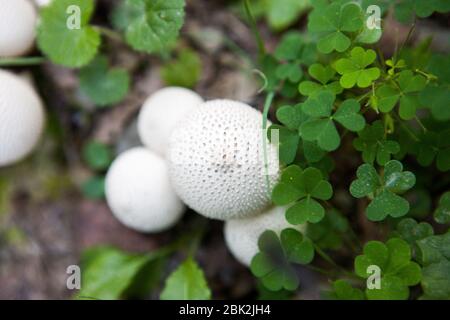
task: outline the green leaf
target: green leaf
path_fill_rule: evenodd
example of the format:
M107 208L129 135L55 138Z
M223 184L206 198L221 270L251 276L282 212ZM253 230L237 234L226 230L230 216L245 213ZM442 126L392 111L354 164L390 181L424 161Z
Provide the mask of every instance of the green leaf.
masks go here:
M299 126L308 118L302 111L301 106L302 105L298 104L294 106L282 106L276 110L276 115L277 119L284 125L289 129L294 130L298 130Z
M448 101L450 101L450 87L444 85L440 86L433 86L429 85L419 92L419 97L420 105L424 106L430 109L432 114L435 119L441 121L445 121L450 120L450 108L448 108Z
M270 26L275 30L280 30L286 28L297 20L301 13L308 9L309 5L309 0L263 0L265 7L266 15Z
M376 161L380 165L384 165L391 159L391 155L394 155L400 151L400 146L395 140L387 140L385 136L385 131L383 123L378 120L370 125L367 125L363 130L358 132L358 138L354 138L353 145L357 151L361 151L364 162L372 164Z
M348 33L355 32L362 28L363 24L363 17L361 9L358 5L351 3L342 5L341 3L332 3L321 10L315 9L309 14L308 27L309 31L320 34L320 38L317 45L319 51L327 54L333 51L343 52L348 49L351 43Z
M113 158L112 152L110 148L106 145L100 142L96 141L90 141L83 146L82 155L83 159L91 169L96 170L104 170L108 168Z
M90 199L100 199L104 198L105 194L105 177L103 176L94 176L89 179L82 184L81 188L84 196Z
M351 50L350 58L343 58L337 61L335 65L336 71L341 74L340 83L343 88L351 88L356 85L361 88L364 88L370 86L374 80L378 79L380 75L380 70L376 67L366 68L376 60L376 52L370 49L366 50L360 47L356 47Z
M301 55L304 40L301 34L297 32L288 32L284 34L280 42L277 46L274 53L275 58L281 61L293 61L298 59Z
M131 11L140 14L135 14L126 29L126 42L136 50L149 53L160 52L166 49L169 45L175 41L184 22L184 12L185 0L126 0Z
M117 249L108 247L98 247L89 249L84 252L81 260L82 264L82 284L80 292L78 294L78 298L82 299L85 298L103 299L107 300L112 299L119 299L125 291L132 283L135 276L146 264L159 257L159 253L156 252L150 255L133 255L122 252Z
M42 8L40 12L40 22L37 31L37 40L39 48L49 57L52 62L68 67L80 67L87 64L94 58L97 53L101 40L99 32L93 27L88 24L94 10L94 1L88 0L60 0L58 1L52 1L49 5ZM73 13L67 13L68 8L73 5L79 7L80 11L79 21L81 26L77 28L68 27L72 19L77 18Z
M280 235L281 243L287 258L291 262L301 264L309 264L313 260L314 256L314 248L312 243L309 239L305 237L298 231L292 228L288 228L281 231Z
M395 3L395 16L397 20L403 23L408 23L412 21L414 14L421 18L424 18L429 16L435 11L442 13L450 11L450 4L445 0L430 0L425 2L421 0L401 0Z
M357 288L353 288L352 285L345 280L336 280L333 284L333 289L332 294L334 299L339 300L363 300L365 299L363 291Z
M370 241L364 246L363 255L356 256L355 263L355 273L362 278L367 278L372 274L368 272L370 266L375 266L379 267L381 271L380 288L366 289L365 291L369 300L383 299L392 300L406 300L409 295L409 287L418 284L421 279L421 271L420 266L416 263L411 261L411 253L409 245L404 241L398 238L392 238L385 244L378 241Z
M351 131L358 131L362 130L365 126L365 120L363 116L359 114L360 106L356 99L349 99L344 101L333 115L333 119L341 124L346 128Z
M347 232L349 227L349 224L346 218L336 210L333 209L326 212L324 219L317 223L313 224L307 224L307 230L306 235L317 245L321 248L326 249L338 249L342 246L343 242L343 234Z
M288 165L294 161L296 156L299 142L300 138L297 131L291 130L285 127L277 125L273 125L268 129L268 134L273 134L273 130L278 130L279 142L279 160L283 165ZM271 137L269 139L271 142Z
M164 65L161 70L161 75L166 85L173 86L179 86L188 88L192 88L196 85L200 78L202 70L202 66L201 61L199 55L195 51L188 49L184 49L180 51L177 59L169 62Z
M288 222L294 225L301 224L308 222L312 223L316 223L323 219L325 212L323 207L315 200L310 197L305 198L301 200L289 208L286 212L286 218Z
M98 106L107 106L121 101L128 92L130 79L127 72L123 69L116 68L108 70L108 62L106 56L98 56L88 65L80 70L79 76L80 84L80 90L91 100Z
M441 224L446 224L450 223L450 191L445 192L440 198L438 206L434 212L434 217L435 221Z
M354 197L359 198L366 196L373 198L366 211L367 217L372 221L379 221L384 220L387 216L396 217L404 216L409 210L409 202L396 194L405 192L414 186L415 182L415 175L408 171L402 171L403 167L401 163L395 160L391 160L385 164L384 176L380 177L374 167L369 164L364 164L359 167L357 171L357 179L353 181L350 187L350 192Z
M193 257L189 257L167 278L164 289L161 294L161 300L209 300L211 297L211 292L208 286L203 272L192 258Z
M296 63L287 63L285 64L281 64L277 67L276 72L277 77L281 80L288 80L292 82L297 82L302 78L303 74L300 64Z
M414 219L410 218L405 218L400 221L397 226L397 229L402 239L406 241L411 245L415 245L416 241L420 240L433 235L434 231L432 226L426 222L422 222L418 223Z

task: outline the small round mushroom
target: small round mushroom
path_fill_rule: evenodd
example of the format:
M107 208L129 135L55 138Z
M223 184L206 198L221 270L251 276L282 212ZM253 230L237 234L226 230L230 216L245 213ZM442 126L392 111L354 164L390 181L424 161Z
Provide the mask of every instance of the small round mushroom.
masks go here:
M34 1L38 7L41 7L49 5L52 0L34 0Z
M4 70L0 70L0 167L12 164L23 159L34 149L38 142L44 127L45 119L45 115L42 103L38 95L29 83L17 76Z
M27 0L0 0L0 57L16 57L26 54L32 47L35 37L35 30L37 19L37 15L36 10L31 2Z
M107 174L105 185L106 200L115 217L122 223L128 227L143 232L157 232L165 230L174 225L181 217L184 210L184 206L173 190L169 180L167 164L164 160L153 152L143 147L136 147L124 152L118 156L112 164Z
M178 195L188 206L204 216L215 219L224 220L246 217L259 213L269 205L271 189L278 179L279 172L277 148L266 140L267 157L269 168L265 171L264 164L263 141L262 116L259 111L243 103L229 100L214 100L202 104L180 123L174 131L171 137L168 157L171 180Z
M224 226L224 234L227 247L235 258L244 265L249 266L252 259L258 251L258 240L260 235L267 230L271 230L275 232L279 235L282 230L286 228L294 228L302 232L305 230L305 225L294 226L289 224L285 218L286 207L274 207L259 215L243 219L236 219L227 221Z
M179 121L185 117L193 109L203 102L203 99L196 93L188 89L179 87L166 87L152 94L145 102L138 117L138 131L141 141L145 146L163 156L165 156L167 151L170 136Z

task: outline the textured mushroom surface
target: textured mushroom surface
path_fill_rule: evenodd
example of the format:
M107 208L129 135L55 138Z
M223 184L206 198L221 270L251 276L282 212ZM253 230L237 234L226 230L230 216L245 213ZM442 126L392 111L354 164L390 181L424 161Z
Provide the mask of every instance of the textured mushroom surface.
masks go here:
M37 13L32 3L27 0L0 0L0 57L13 57L20 56L28 52L32 46L35 38L35 30L37 19Z
M268 167L266 172L264 165L263 139L262 122L262 114L257 110L243 103L227 100L212 100L201 105L179 124L171 136L168 158L169 162L171 179L177 193L186 204L199 213L210 218L224 220L254 215L263 210L270 204L270 197L271 189L278 179L279 171L277 148L266 140Z
M30 84L21 78L7 71L0 70L0 167L8 165L18 161L27 156L34 148L38 142L44 127L45 117L44 110L40 98Z
M185 117L192 110L202 103L203 99L196 93L188 89L177 87L168 87L157 91L150 96L145 102L140 112L138 119L138 130L141 141L145 146L161 155L165 156L167 151L170 136L179 121Z
M279 235L284 228L294 228L302 232L305 230L305 225L294 226L289 224L285 218L286 207L274 207L259 215L252 217L241 219L236 219L227 221L224 226L224 233L227 247L236 259L244 265L249 266L253 257L258 251L258 238L265 230L271 230L275 232Z
M167 164L163 159L151 151L142 147L137 147L124 152L117 157L111 166L107 174L105 186L105 190L107 202L114 215L120 222L129 227L138 231L145 232L157 232L162 231L172 226L180 219L184 210L184 206L173 190L169 180Z

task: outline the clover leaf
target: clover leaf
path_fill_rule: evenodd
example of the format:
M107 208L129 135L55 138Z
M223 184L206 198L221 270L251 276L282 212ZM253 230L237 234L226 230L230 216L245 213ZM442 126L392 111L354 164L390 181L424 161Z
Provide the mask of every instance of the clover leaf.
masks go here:
M310 119L302 123L300 129L300 133L303 139L307 141L316 141L321 149L328 151L334 151L340 144L340 137L337 131L334 121L336 121L351 131L358 131L364 128L365 124L365 119L359 114L360 106L356 100L352 99L345 100L339 107L336 112L332 115L332 111L334 99L334 95L328 91L323 91L313 96L310 96L305 102L302 109L304 113L311 117Z
M434 212L434 217L435 221L441 224L446 224L450 223L450 191L445 192L440 198L438 206Z
M289 262L300 264L309 264L313 260L314 256L314 247L312 241L308 238L303 236L302 233L295 229L291 228L287 228L281 231L280 237L281 243L286 257Z
M126 0L130 11L134 13L130 18L130 22L125 31L126 39L127 43L132 46L135 50L143 51L149 53L160 52L167 48L172 43L175 41L184 22L184 12L185 0Z
M330 183L322 178L322 173L317 169L311 167L303 170L298 166L292 165L283 170L280 181L274 188L272 194L272 199L276 205L286 205L296 201L286 212L286 218L290 223L295 225L307 222L316 223L323 219L325 212L323 206L316 200L327 200L332 197L333 191Z
M88 24L94 10L94 1L88 0L60 0L58 1L52 1L49 5L42 8L40 14L40 22L37 31L37 41L39 47L50 59L54 63L69 67L79 67L87 64L94 58L96 54L101 41L100 34L96 29ZM72 8L75 6L80 9L79 26L75 25L73 27L69 25L70 14L67 13L68 8Z
M279 143L278 148L279 156L279 160L282 164L287 165L291 163L295 160L297 153L300 138L296 130L292 130L286 127L278 125L270 125L268 132L269 137L269 141L272 141L273 135L274 130L278 130L278 135Z
M433 235L434 233L433 227L429 223L423 222L418 223L417 221L411 218L405 218L400 221L397 226L397 229L400 236L411 245L414 245L416 241L420 240Z
M108 62L106 56L98 56L88 65L81 69L79 74L80 88L81 92L83 93L98 106L107 106L121 101L125 96L128 91L130 82L128 73L124 69L116 68L108 70Z
M411 22L415 13L419 18L424 18L429 16L435 11L442 13L450 11L450 3L445 0L431 0L427 1L417 0L401 0L396 2L395 7L395 16L397 20L403 23L407 23Z
M315 93L319 92L323 90L329 90L335 94L339 94L344 90L341 86L338 81L332 81L336 73L334 69L330 66L324 66L318 63L314 63L308 69L309 75L320 83L307 80L300 83L299 86L299 92L304 95L309 96Z
M416 109L419 108L420 104L418 92L425 88L426 82L425 77L418 75L414 75L411 70L407 70L400 72L395 86L386 84L379 87L376 91L376 95L378 98L378 106L380 111L385 112L390 112L399 101L399 114L402 119L408 120L414 117L416 113Z
M193 88L197 83L200 78L202 70L202 66L201 61L199 55L195 51L188 49L181 49L177 58L177 59L172 60L163 66L161 70L161 76L164 81L167 85L174 86L180 86L189 88Z
M423 266L423 276L421 284L424 291L425 298L432 299L450 299L450 231L445 234L430 236L418 241L418 246L421 252L421 263Z
M258 241L259 252L254 256L251 262L250 268L253 274L260 279L265 287L272 291L277 291L283 289L294 291L299 285L299 280L294 269L289 263L286 258L278 236L274 231L267 230L261 234Z
M339 249L342 245L343 242L342 235L349 230L349 224L347 219L340 213L337 210L333 209L327 211L324 218L320 222L313 224L308 224L307 229L306 235L317 245L321 248L326 249Z
M420 105L425 106L430 109L431 113L436 120L443 121L450 120L450 108L448 108L448 101L450 101L450 89L448 85L434 86L429 85L419 92L419 101Z
M340 83L343 88L351 88L356 85L361 88L364 88L370 86L374 80L378 79L380 75L380 69L376 67L366 68L376 60L376 52L370 49L366 50L360 47L356 47L351 50L349 58L343 58L337 61L335 65L336 71L341 74Z
M336 300L363 300L365 299L364 292L358 288L354 288L349 282L345 280L340 279L335 281L334 281L332 286L333 290L329 293L331 299Z
M364 162L371 164L373 164L375 160L380 165L384 165L391 159L391 155L397 154L400 150L400 146L395 140L387 140L385 136L385 131L383 123L378 120L370 125L368 125L362 130L358 132L358 138L354 138L353 145L357 151L361 151Z
M414 174L408 171L403 172L403 166L399 161L395 160L388 161L384 168L384 174L380 177L372 165L368 164L362 164L357 170L357 179L352 182L350 188L350 193L357 198L361 198L368 195L372 200L366 210L367 217L372 221L379 221L384 220L387 216L396 217L404 216L409 210L409 202L397 194L405 192L414 186L415 182L415 178Z
M392 300L406 300L409 296L409 287L418 284L421 279L421 267L416 263L411 261L411 251L409 246L404 240L397 238L392 238L385 243L377 241L370 241L364 246L363 255L356 256L355 263L355 273L362 278L367 278L371 276L370 267L375 266L381 269L380 288L367 288L365 291L366 295L369 300L383 299Z
M419 141L414 141L411 146L410 153L416 156L419 163L423 166L430 166L435 158L437 168L441 171L446 171L450 170L450 131L449 129L438 132L434 132L429 130L418 134Z
M320 34L320 38L317 45L318 50L323 53L330 53L333 51L343 52L348 49L351 43L349 33L355 32L361 29L363 25L363 17L361 9L358 5L351 3L343 5L339 3L331 3L330 5L326 6L324 10L314 10L309 14L308 27L309 31L315 32Z

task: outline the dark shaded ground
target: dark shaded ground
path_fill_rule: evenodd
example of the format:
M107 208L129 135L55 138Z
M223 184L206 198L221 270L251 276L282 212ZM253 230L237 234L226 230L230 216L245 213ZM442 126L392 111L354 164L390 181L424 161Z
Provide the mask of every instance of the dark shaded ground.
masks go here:
M91 246L102 244L113 245L125 250L140 252L150 251L173 239L177 232L193 218L194 214L189 211L176 229L157 235L141 235L122 226L113 218L104 202L84 199L77 190L79 185L90 173L83 165L79 157L79 150L84 141L91 138L113 144L118 141L122 149L135 143L132 128L124 135L145 98L162 85L159 76L157 59L129 51L121 44L106 40L104 51L111 53L114 64L127 68L134 76L131 92L124 102L109 110L93 112L90 104L79 93L75 72L48 64L30 69L45 101L51 117L57 122L50 120L50 132L43 141L43 147L28 161L15 167L0 169L0 182L7 181L7 187L0 190L0 299L68 299L72 293L66 289L66 266L79 263L80 252ZM238 56L226 45L229 38L251 56L256 50L250 31L242 21L225 9L223 1L194 0L189 2L186 20L182 35L184 42L199 51L203 65L203 73L197 91L206 98L218 98L223 97L245 101L260 107L261 98L257 96L258 83L250 71L253 67L245 62L246 57ZM198 254L198 260L204 268L215 298L236 298L254 297L254 280L249 271L237 263L230 255L223 244L222 222L209 222L205 237ZM334 160L341 165L338 176L331 178L344 186L353 174L358 161L341 152ZM302 298L318 298L320 281L305 269L302 276ZM387 33L382 43L383 50L388 53L394 48L396 34L404 37L409 29L387 21L394 32ZM435 47L442 50L446 42L438 40L447 36L440 28L427 22L416 36L416 41L424 38L428 32L436 34ZM113 1L100 1L95 19L97 23L105 23ZM354 221L363 237L376 238L380 230L374 229L370 223ZM262 24L263 33L269 50L277 43L277 35L271 34ZM305 22L303 18L297 27L302 27ZM173 266L181 257L174 257ZM346 207L345 198L340 205ZM59 122L62 128L52 125ZM51 133L60 132L57 136Z

